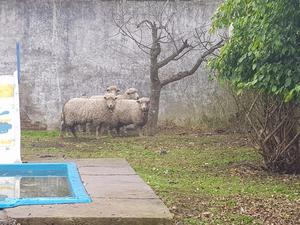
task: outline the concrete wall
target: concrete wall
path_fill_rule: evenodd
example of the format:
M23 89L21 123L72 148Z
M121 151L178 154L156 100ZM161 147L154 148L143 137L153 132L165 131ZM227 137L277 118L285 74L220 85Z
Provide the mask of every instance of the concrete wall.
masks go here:
M127 17L131 16L137 21L150 15L151 19L157 18L165 3L164 1L112 1L90 0L0 0L0 73L10 73L15 70L15 44L18 40L21 45L21 100L22 118L31 124L35 122L45 125L50 129L57 127L59 122L61 108L66 100L83 94L92 95L103 93L107 86L115 84L124 89L131 87L137 87L143 96L149 95L149 85L148 70L149 60L146 55L141 52L132 41L119 34L113 18L124 12ZM183 121L187 119L198 120L204 115L209 117L222 116L230 104L221 88L214 82L209 81L205 69L199 69L195 75L170 85L162 91L160 119L168 118ZM201 25L210 23L210 18L219 4L219 0L210 0L180 1L176 0L166 7L165 14L175 13L173 33L190 37L194 28ZM175 62L162 70L162 74L166 76L175 72L189 67L196 59L196 53L193 53L183 61ZM165 50L167 56L172 50L169 46Z

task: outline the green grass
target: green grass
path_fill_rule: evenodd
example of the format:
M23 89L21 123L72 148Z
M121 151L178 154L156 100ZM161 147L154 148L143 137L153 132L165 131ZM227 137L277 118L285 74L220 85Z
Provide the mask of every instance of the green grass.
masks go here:
M22 148L23 160L51 158L93 158L112 157L125 158L138 173L156 192L160 196L175 215L175 220L189 225L200 224L263 224L267 221L282 221L286 224L297 224L297 214L300 210L300 178L296 176L275 175L246 167L249 163L258 165L261 160L257 153L247 145L245 138L238 135L216 135L208 136L197 134L178 135L174 134L161 134L154 137L128 137L118 138L104 137L98 140L92 137L82 137L77 141L72 138L60 139L57 132L22 131ZM165 150L168 154L160 154L161 150Z
M57 137L59 133L56 131L31 131L27 130L29 131L22 131L21 134L23 138L42 138Z

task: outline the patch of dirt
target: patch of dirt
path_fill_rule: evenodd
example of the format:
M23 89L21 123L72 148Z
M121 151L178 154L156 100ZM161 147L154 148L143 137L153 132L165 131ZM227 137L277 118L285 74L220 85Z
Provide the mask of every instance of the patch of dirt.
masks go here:
M17 222L15 219L11 218L6 215L6 211L1 209L0 210L0 225L22 225L18 223Z
M263 167L259 165L255 165L251 163L247 162L240 162L238 163L230 163L228 167L229 173L230 175L235 176L237 175L242 176L259 176L266 171L263 170Z
M300 201L292 201L276 197L272 198L255 198L251 196L233 196L226 198L223 197L219 198L214 197L210 198L180 196L176 195L176 202L169 206L170 210L174 215L174 224L180 224L184 225L183 220L185 219L198 220L206 224L217 224L216 221L222 221L222 224L246 224L240 218L249 218L253 222L247 224L282 225L300 225Z
M38 139L38 140L31 143L31 147L38 148L61 148L66 146L62 143L57 142L52 140L51 141L41 140Z
M245 215L247 215L260 221L264 224L269 225L273 224L280 225L290 224L293 225L300 224L300 200L296 201L291 201L287 199L283 199L275 196L272 198L256 198L244 196L237 196L235 199L237 200L237 204L235 208L236 212L238 210Z

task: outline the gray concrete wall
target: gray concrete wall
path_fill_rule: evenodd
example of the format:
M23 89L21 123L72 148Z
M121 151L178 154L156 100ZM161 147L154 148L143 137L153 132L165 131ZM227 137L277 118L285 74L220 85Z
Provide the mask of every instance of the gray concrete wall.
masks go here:
M146 55L141 52L132 41L119 34L113 18L122 12L138 20L150 16L156 18L165 3L164 1L112 1L90 0L0 0L0 73L4 74L15 70L15 44L18 40L21 45L21 107L23 117L32 122L39 122L47 125L48 129L56 128L59 123L59 115L64 102L70 98L79 96L83 94L92 95L103 93L107 86L115 84L122 88L135 87L139 89L143 97L149 95L149 81L148 74L149 60ZM160 119L170 118L180 121L201 119L203 115L210 117L222 117L224 113L231 104L220 87L215 82L209 81L206 71L202 68L193 76L172 84L165 88L162 93ZM210 18L220 2L220 0L176 1L169 4L165 11L167 15L175 12L173 33L191 35L194 28L201 25L210 23ZM196 60L196 52L184 60L169 65L161 71L165 76L188 67ZM166 47L166 55L171 52L172 48Z

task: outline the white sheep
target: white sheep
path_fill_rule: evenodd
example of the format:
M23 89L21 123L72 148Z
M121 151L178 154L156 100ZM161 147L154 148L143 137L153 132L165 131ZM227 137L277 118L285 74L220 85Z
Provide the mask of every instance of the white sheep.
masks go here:
M103 98L99 99L74 98L65 103L62 111L61 122L61 138L66 129L70 130L76 139L76 131L75 127L78 125L84 125L87 123L91 123L96 125L100 127L101 135L102 133L102 126L106 125L108 120L110 122L116 103L116 96L113 94L106 94ZM98 137L98 128L96 131L96 136Z
M113 86L109 86L106 90L105 94L110 94L117 95L120 91L120 89L115 85L111 85ZM84 124L79 125L79 129L90 134L91 133L90 130L92 126L92 124L88 123ZM96 95L89 97L92 99L103 99L104 95ZM85 95L84 97L86 97Z
M117 86L113 85L111 86L110 86L106 89L106 93L104 94L110 94L119 95L117 94L121 91L120 90ZM89 97L93 99L96 98L103 98L103 95L96 95L94 96Z
M132 99L137 100L139 98L138 91L136 88L131 88L127 89L123 94L120 95L117 95L118 99Z
M116 95L120 92L120 89L115 85L111 85L113 86L109 86L106 90L106 94L109 93Z
M116 102L115 108L109 124L110 128L116 128L118 135L120 131L120 128L124 126L133 124L136 129L137 129L140 136L142 136L142 130L143 126L147 123L148 117L149 105L150 101L149 98L144 97L137 100L119 99Z
M139 98L138 91L136 88L128 88L123 94L119 95L117 95L118 100L121 99L132 99L137 100ZM118 88L115 86L111 86L105 91L109 92L109 91L113 93L112 90L116 90ZM91 124L87 124L86 126L86 130L87 130L89 134L92 126L91 125ZM92 99L97 98L101 98L104 96L99 95L97 96L93 96L91 97ZM126 129L124 126L124 130L126 131ZM118 128L117 132L118 130L118 134L119 133L119 129ZM111 132L111 129L110 130Z

